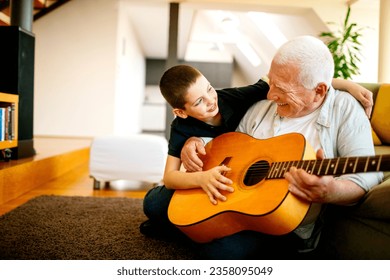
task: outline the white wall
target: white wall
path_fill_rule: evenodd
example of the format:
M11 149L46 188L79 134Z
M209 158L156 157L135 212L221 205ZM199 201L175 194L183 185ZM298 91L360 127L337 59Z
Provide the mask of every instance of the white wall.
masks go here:
M34 135L67 136L94 137L98 135L135 133L140 131L139 109L143 94L144 74L143 56L132 33L131 26L124 24L126 15L117 11L121 3L117 1L93 0L73 0L35 22L32 27L36 38L35 55L34 124ZM123 119L117 114L123 114ZM119 124L118 119L122 120Z
M131 25L128 3L125 1L119 1L119 16L117 28L118 32L117 41L117 66L115 107L114 118L114 134L124 136L141 132L141 110L145 94L145 72L146 63L134 31Z

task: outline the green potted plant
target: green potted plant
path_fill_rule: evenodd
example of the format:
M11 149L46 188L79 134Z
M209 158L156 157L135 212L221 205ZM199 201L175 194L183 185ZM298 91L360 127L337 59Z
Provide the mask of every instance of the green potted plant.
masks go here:
M358 63L360 62L361 48L362 45L359 39L363 36L361 32L364 28L358 28L356 23L350 23L349 20L351 9L348 5L347 13L342 26L340 26L336 32L322 32L319 36L323 38L333 56L335 67L334 77L336 78L351 79L352 76L360 73ZM330 22L327 24L335 24L334 22Z

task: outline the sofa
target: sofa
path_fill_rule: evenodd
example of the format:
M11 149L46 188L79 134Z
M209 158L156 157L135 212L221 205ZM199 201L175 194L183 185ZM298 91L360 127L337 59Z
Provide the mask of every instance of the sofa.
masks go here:
M316 257L322 259L347 259L351 260L356 259L366 260L373 259L385 259L390 260L390 172L384 172L384 181L370 190L358 204L353 206L342 206L328 205L324 216L325 224L318 248L318 254ZM374 96L374 106L371 118L372 131L376 154L386 154L390 155L390 84L361 84L373 92Z

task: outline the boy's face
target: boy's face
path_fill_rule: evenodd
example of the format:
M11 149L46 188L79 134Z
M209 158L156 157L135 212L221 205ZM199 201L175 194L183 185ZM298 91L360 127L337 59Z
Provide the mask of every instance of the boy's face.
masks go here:
M217 94L214 88L210 84L206 78L203 75L198 78L194 84L190 86L185 97L186 102L184 106L186 108L183 110L179 109L175 109L174 112L177 116L184 118L190 116L199 120L210 123L213 118L217 115L219 111Z

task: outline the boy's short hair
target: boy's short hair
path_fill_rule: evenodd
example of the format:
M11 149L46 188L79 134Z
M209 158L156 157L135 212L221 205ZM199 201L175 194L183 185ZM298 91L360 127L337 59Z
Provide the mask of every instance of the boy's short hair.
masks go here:
M200 71L193 67L188 65L178 65L172 67L166 71L161 78L159 84L160 90L163 96L168 103L174 108L181 109L185 109L184 106L186 102L185 97L190 86L195 83L198 78L202 75Z

